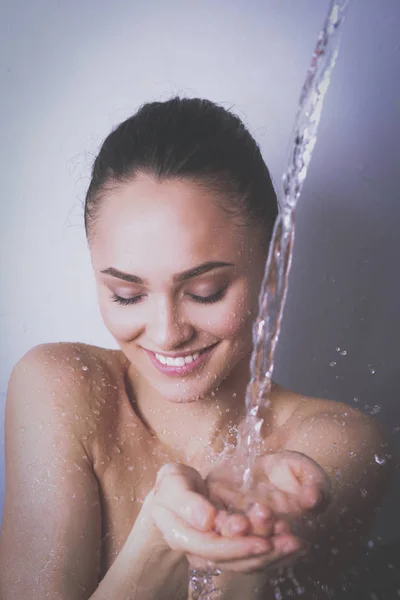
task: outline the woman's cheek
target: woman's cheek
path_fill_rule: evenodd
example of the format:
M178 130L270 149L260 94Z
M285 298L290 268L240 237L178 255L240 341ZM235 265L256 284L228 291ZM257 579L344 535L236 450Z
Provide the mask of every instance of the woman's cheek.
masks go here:
M215 304L213 308L202 326L203 329L221 338L230 337L241 335L250 328L251 332L251 325L254 318L250 300L246 295L243 299L236 298L230 301L223 302L217 307Z
M140 321L138 318L139 314L135 305L129 306L122 306L112 300L102 298L100 305L100 311L106 328L115 339L121 342L126 342L136 337L140 333L141 329ZM136 308L135 312L132 311Z

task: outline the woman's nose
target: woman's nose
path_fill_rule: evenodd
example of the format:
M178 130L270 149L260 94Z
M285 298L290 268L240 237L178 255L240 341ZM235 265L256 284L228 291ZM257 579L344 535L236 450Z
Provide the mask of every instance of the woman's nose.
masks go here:
M159 350L167 351L176 348L189 341L193 337L194 329L192 325L186 320L177 307L171 300L163 298L157 303L153 315L152 323L149 323L152 342Z

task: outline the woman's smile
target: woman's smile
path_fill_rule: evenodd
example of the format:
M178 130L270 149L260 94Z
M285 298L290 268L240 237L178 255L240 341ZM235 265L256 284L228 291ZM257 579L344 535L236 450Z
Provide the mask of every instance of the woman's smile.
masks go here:
M162 354L146 350L147 353L152 363L158 370L164 374L172 376L179 376L181 377L193 373L208 360L212 352L219 342L202 349L189 353L182 352L181 354Z

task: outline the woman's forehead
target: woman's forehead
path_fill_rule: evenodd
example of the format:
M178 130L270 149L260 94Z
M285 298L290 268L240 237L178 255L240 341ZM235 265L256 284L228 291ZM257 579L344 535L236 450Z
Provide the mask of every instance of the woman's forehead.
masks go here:
M97 272L112 267L124 272L133 273L150 280L169 280L175 274L195 267L206 262L221 261L234 264L240 269L256 258L252 251L257 239L252 230L237 224L219 205L212 193L190 184L177 181L158 182L142 179L115 190L103 202L100 208L95 234L91 243L92 261Z
M125 185L116 187L103 199L96 224L96 236L98 244L119 247L125 246L146 248L151 245L170 250L177 247L186 252L194 252L221 246L234 251L243 244L246 233L218 204L214 193L189 182L176 180L158 182L148 176L142 176Z

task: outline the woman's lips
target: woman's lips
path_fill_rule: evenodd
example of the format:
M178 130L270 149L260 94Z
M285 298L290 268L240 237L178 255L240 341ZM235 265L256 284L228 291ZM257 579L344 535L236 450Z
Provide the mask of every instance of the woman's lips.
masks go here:
M164 374L172 376L178 376L182 377L191 373L198 369L204 362L206 362L214 348L215 348L217 344L213 344L213 345L201 351L198 357L190 363L186 363L182 366L171 365L163 364L156 358L155 353L148 350L146 351L150 359L153 364L158 370Z

